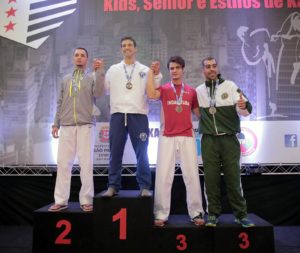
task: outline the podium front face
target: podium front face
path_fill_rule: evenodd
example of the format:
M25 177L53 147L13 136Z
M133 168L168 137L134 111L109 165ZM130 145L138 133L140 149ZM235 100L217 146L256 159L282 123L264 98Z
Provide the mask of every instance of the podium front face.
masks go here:
M274 244L274 239L273 226L269 223L255 215L249 213L249 218L257 225L249 228L243 228L239 225L235 224L232 222L234 218L232 215L222 215L220 220L222 224L217 226L214 230L214 244L215 246L214 253L221 253L225 252L238 253L275 253Z
M195 253L209 253L213 252L213 230L207 229L203 226L197 226L192 223L187 215L171 215L167 224L163 227L154 227L152 233L153 233L152 252L159 253L178 253L182 252Z
M33 253L83 253L81 252L91 253L93 244L92 238L93 229L92 231L93 213L86 213L81 210L78 203L69 203L69 208L60 212L55 213L47 211L49 205L35 211L34 214L33 251Z
M139 197L139 191L120 191L118 196L109 198L101 196L101 193L94 198L94 253L99 253L112 252L114 253L123 252L151 252L151 234L153 222L153 216L152 212L153 208L153 202L152 197Z

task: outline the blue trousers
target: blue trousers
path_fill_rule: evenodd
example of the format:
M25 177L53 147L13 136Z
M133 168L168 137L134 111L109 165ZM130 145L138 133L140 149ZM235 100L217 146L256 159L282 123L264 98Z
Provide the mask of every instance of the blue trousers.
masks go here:
M110 148L109 177L109 186L112 187L118 191L121 187L121 179L122 161L124 150L128 135L129 134L135 153L137 161L137 165L136 178L139 185L140 189L150 189L151 185L151 174L149 166L148 154L147 153L149 138L149 127L147 115L139 114L133 114L115 113L111 115L110 124L110 130L109 134Z

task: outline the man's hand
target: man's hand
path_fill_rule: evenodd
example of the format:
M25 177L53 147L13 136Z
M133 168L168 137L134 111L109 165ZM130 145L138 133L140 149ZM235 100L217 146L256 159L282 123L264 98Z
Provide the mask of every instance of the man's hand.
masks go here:
M160 62L158 61L153 61L151 64L150 68L152 69L154 75L158 75L160 72Z
M95 58L93 60L93 68L95 71L99 69L102 69L104 67L104 63L103 59L99 59Z
M246 109L246 101L244 100L242 92L240 92L240 97L238 101L237 102L239 109L243 109L242 110Z
M58 133L59 130L58 127L54 126L52 126L52 133L51 131L53 138L59 138Z

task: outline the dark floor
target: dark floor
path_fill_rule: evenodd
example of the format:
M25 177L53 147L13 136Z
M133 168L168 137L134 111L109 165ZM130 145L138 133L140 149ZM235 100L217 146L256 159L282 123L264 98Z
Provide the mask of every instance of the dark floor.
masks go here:
M33 230L32 227L20 226L0 226L0 253L31 253L32 243L32 234ZM275 247L275 253L300 253L300 226L278 226L274 227Z

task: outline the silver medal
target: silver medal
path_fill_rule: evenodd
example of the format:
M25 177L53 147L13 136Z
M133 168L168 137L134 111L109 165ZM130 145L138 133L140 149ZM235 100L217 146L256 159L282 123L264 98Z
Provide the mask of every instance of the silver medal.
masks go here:
M209 113L213 115L214 114L216 113L216 107L212 106L209 108Z

